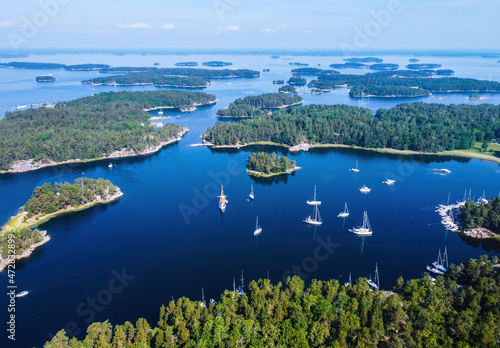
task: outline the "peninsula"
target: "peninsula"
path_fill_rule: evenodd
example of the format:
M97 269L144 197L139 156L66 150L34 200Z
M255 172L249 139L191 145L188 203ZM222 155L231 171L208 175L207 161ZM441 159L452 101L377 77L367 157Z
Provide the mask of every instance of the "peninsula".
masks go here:
M248 96L242 99L241 98L237 99L226 108L218 110L216 114L217 117L224 117L237 118L242 117L244 118L261 116L270 112L274 109L281 109L301 104L303 101L302 97L298 96L290 96L284 93L269 93L265 94L253 96Z
M247 171L250 176L263 177L269 177L286 174L290 174L300 168L296 166L296 160L291 160L285 156L280 156L275 153L270 154L263 152L258 152L250 155L247 160Z
M460 217L463 227L461 231L462 234L468 237L480 239L491 239L500 242L500 197L495 197L488 202L484 201L479 204L472 201L467 201L464 206L460 208Z
M204 93L168 90L166 91L122 92L99 93L95 95L67 102L57 103L54 108L27 109L23 111L7 112L5 118L0 119L0 173L12 173L23 172L60 164L91 161L109 158L115 158L144 155L154 153L166 145L178 141L188 130L185 126L168 123L158 129L151 125L149 120L150 116L144 109L160 108L179 108L189 106L213 104L216 100L216 96Z
M34 228L56 217L87 209L96 205L106 204L118 200L123 194L120 189L108 180L100 179L78 178L73 184L65 183L46 183L35 188L31 197L16 216L12 217L2 228L0 235L0 272L11 263L17 260L28 258L36 248L48 242L50 238L45 232Z

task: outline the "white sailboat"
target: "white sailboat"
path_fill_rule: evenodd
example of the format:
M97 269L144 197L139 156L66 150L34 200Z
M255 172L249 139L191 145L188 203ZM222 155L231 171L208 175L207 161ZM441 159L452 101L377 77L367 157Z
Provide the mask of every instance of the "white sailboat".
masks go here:
M378 265L376 262L375 275L375 276L373 280L371 279L371 275L370 277L367 281L369 285L373 288L378 289L379 287L379 278L378 269Z
M226 204L228 203L227 198L227 196L225 196L223 190L223 186L221 186L221 195L217 197L219 197L219 209L223 212L224 212L226 208Z
M365 185L363 185L359 190L361 193L366 194L370 193L371 192L371 188L369 188Z
M349 211L348 209L347 202L345 202L345 207L344 211L339 213L337 217L342 218L347 218L349 215Z
M158 110L158 115L161 115L159 116L163 115L163 113L161 104L160 102L159 112Z
M311 206L314 206L321 205L321 201L317 201L316 198L316 184L314 187L314 196L313 200L308 200L306 203Z
M251 193L249 194L249 198L253 200L254 200L254 196L253 183L251 183Z
M321 217L319 212L318 205L315 205L314 212L314 219L311 218L311 216L304 220L307 224L320 226L322 223Z
M255 235L253 236L258 236L260 233L261 235L262 229L258 224L258 217L257 215L256 223L256 227L253 234Z
M356 167L354 168L348 169L351 171L355 173L359 173L360 169L359 171L358 165L358 161L356 159Z
M373 231L372 231L366 211L364 211L363 224L362 226L355 227L349 230L351 232L357 235L372 235Z
M389 186L394 184L395 182L395 180L390 179L386 179L388 180L381 182Z

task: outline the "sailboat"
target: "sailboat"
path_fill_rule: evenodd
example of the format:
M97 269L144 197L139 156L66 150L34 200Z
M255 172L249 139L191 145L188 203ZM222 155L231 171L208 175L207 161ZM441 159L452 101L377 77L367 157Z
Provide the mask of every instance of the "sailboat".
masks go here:
M161 104L160 102L159 112L158 110L158 115L161 115L159 116L163 115L163 113Z
M366 194L371 192L371 188L369 188L365 185L364 185L358 190L362 193Z
M344 282L344 287L347 287L352 284L351 275L351 271L349 274L349 281L345 283Z
M254 196L253 183L251 183L251 193L249 194L249 198L253 200L254 200Z
M317 201L316 198L316 184L314 187L314 196L313 200L308 200L306 203L311 206L314 206L321 205L321 201Z
M314 212L314 219L311 218L311 216L304 220L307 224L320 226L322 223L321 217L319 213L318 205L315 205Z
M372 235L373 231L372 231L366 211L364 211L363 224L362 226L357 227L350 229L350 233L351 232L358 235Z
M378 265L376 262L375 275L375 276L373 280L371 279L371 275L370 277L367 281L369 285L373 288L378 289L379 287L379 278L378 269Z
M356 159L356 167L354 168L348 169L351 171L355 173L359 173L358 162Z
M262 231L262 229L258 224L258 217L257 215L256 223L256 227L254 231L254 236L258 236Z
M219 200L219 209L223 212L225 211L226 207L226 205L228 202L226 198L228 197L226 195L225 197L223 190L223 186L221 186L221 195L217 197L221 198Z
M347 202L345 202L345 207L344 211L339 213L337 217L342 218L347 218L349 215L349 211L348 209Z
M437 261L433 262L432 265L434 267L430 267L438 270L442 272L447 272L448 263L447 250L445 246L445 250L443 256L441 256L441 254L440 249L438 253L438 257Z
M381 182L389 186L394 184L395 182L395 180L390 179L386 179L388 180Z

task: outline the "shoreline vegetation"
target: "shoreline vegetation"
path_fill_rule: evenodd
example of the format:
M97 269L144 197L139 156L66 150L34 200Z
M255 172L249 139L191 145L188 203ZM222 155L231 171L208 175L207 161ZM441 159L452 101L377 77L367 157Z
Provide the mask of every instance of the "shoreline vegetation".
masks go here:
M449 347L497 347L500 329L499 314L500 288L499 284L500 268L498 257L484 255L475 260L470 259L459 264L451 264L445 275L430 279L428 272L419 278L406 280L400 277L386 290L370 288L366 278L362 277L347 283L337 279L321 280L311 279L308 285L298 276L290 276L275 284L268 279L253 280L240 292L226 289L217 297L209 302L182 297L160 306L158 314L151 319L155 323L150 325L145 318L140 318L134 323L127 321L121 325L108 321L92 323L86 330L87 337L73 338L63 329L42 346L46 348L95 346L110 347L220 347Z
M221 109L216 112L216 117L239 118L251 118L261 116L270 113L272 109L282 109L291 107L302 104L303 100L301 96L293 96L283 93L267 93L265 94L252 96L248 96L242 99L240 97L230 104L227 108Z
M155 128L150 122L151 115L143 109L162 108L182 108L187 106L212 104L216 102L215 95L198 92L168 90L162 91L128 92L107 92L66 102L57 103L53 109L42 108L11 112L6 112L6 117L0 120L0 173L18 173L61 164L85 162L107 159L146 155L157 151L164 146L179 140L189 130L185 126L171 123L167 123L160 128Z
M417 103L404 103L390 109L379 109L374 116L370 109L343 105L308 105L290 109L280 110L271 115L265 115L258 118L248 119L232 124L219 122L202 134L205 141L214 145L214 148L226 146L239 148L251 144L276 144L287 147L303 144L310 144L316 147L349 147L381 152L409 155L455 156L487 160L500 163L499 152L491 146L493 155L476 150L477 142L487 143L500 137L500 106L488 104L474 105L449 105Z
M273 152L272 154L268 154L264 152L258 152L256 153L252 153L247 160L247 172L250 176L261 177L265 177L265 178L282 175L291 174L301 168L296 166L296 160L291 160L285 156L280 156Z
M35 249L48 242L50 238L46 231L40 231L35 228L57 217L88 209L94 206L108 204L119 200L123 193L120 188L112 184L109 180L99 179L77 178L73 184L66 183L44 184L35 188L31 197L24 206L20 208L18 214L10 218L2 227L0 234L0 273L4 270L6 266L14 260L19 260L29 258ZM10 248L10 241L14 241L15 249Z

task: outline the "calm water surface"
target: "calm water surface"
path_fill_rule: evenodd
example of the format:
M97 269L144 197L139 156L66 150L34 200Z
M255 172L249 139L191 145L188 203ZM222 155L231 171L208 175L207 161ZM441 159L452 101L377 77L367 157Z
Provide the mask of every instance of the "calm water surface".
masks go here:
M291 67L283 60L273 60L266 56L158 56L58 55L31 57L25 60L68 63L106 63L114 65L151 65L156 62L169 66L178 61L228 60L235 63L235 68L272 69L257 79L216 80L206 91L217 96L218 104L188 113L164 112L172 118L167 121L188 125L190 131L178 144L170 145L152 156L112 161L116 167L108 168L109 161L55 167L24 174L0 176L0 220L4 221L30 197L34 187L48 181L71 181L80 176L109 179L121 188L125 195L117 203L62 217L44 224L52 239L25 262L18 263L16 282L21 290L31 290L29 295L17 301L17 325L16 346L39 346L67 324L84 333L88 324L85 320L100 321L108 319L115 324L145 316L154 325L160 305L183 295L200 300L202 287L206 298L216 297L244 272L245 282L268 276L275 283L294 273L299 273L308 280L313 278L346 280L351 271L353 278L369 276L378 262L382 287L389 287L400 275L407 279L421 276L427 264L435 260L437 251L447 246L451 262L458 262L484 254L498 254L498 246L464 241L456 234L445 232L433 207L447 200L449 192L453 201L463 198L464 191L470 188L477 198L485 190L488 199L499 194L500 168L497 164L483 161L429 156L406 157L345 149L313 149L305 153L291 154L282 148L249 147L239 150L216 150L188 145L200 142L200 134L216 122L215 112L237 98L277 90L271 80L288 78ZM2 113L16 105L67 100L109 90L148 90L148 87L123 88L82 85L78 81L101 75L95 72L40 71L0 68L0 108ZM250 152L264 150L285 154L296 160L301 169L291 176L266 180L251 180L243 169ZM461 58L425 57L420 62L442 63L444 68L452 68L461 76L500 80L500 65L491 59L468 57ZM318 96L303 91L305 104L317 103L358 105L374 109L391 107L402 101L382 99L351 99L344 88ZM312 197L314 184L317 188L323 225L313 229L301 221L313 212L304 202ZM366 209L374 232L371 237L359 238L346 230L360 224ZM117 272L129 275L122 290L108 298L105 294ZM437 100L433 96L419 99L425 102L471 103L465 94L451 94ZM295 61L324 66L342 60L338 57L295 57ZM217 206L218 188L222 183L230 204L222 217ZM36 84L33 77L52 72L59 80L53 84ZM85 301L99 296L104 304L91 311ZM344 202L349 203L350 217L344 220L335 217L344 208ZM264 232L256 238L252 235L257 216ZM408 56L392 56L385 61L407 64ZM444 176L434 173L437 168L449 168L453 173ZM373 189L369 195L362 195L358 189L365 184ZM489 93L485 102L500 103L499 96ZM398 182L390 188L381 183L388 177ZM0 278L0 286L6 290L7 279L5 271ZM256 201L247 200L252 182ZM358 160L360 174L349 172ZM0 306L7 309L7 297L2 295ZM1 310L2 322L7 321L7 310ZM8 341L2 333L2 346Z

